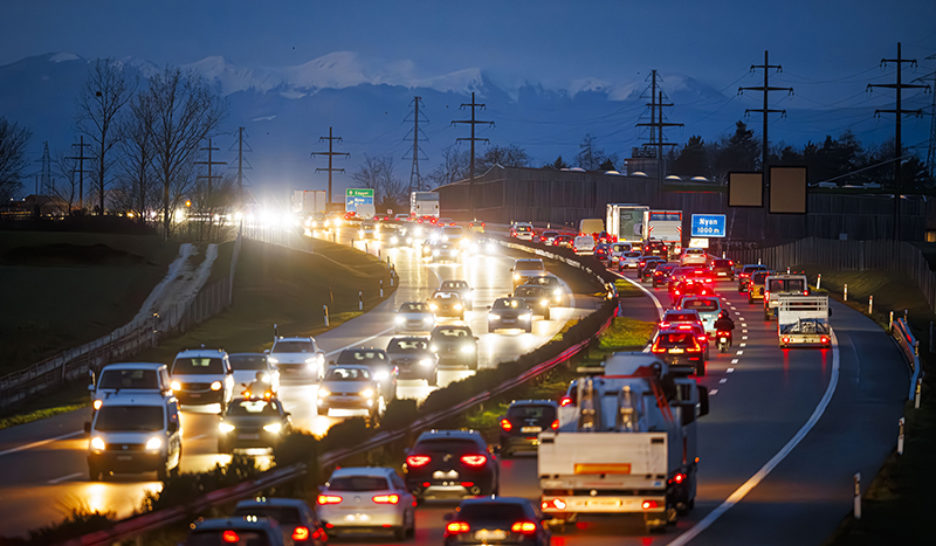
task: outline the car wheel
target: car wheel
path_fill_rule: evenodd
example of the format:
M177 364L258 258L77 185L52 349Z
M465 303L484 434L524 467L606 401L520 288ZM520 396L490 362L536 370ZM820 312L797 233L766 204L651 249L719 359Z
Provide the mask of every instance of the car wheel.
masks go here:
M491 324L492 323L488 323L487 332L490 333L494 333L495 331L495 330Z
M478 362L476 358L475 360L474 360L468 364L469 369L473 370L477 370L478 368Z
M525 330L527 334L532 332L532 324L528 326L527 326Z
M408 538L413 538L415 534L415 511L410 511L410 522L407 528L406 534Z
M502 459L508 459L512 457L512 454L508 449L502 448L500 452L499 457Z

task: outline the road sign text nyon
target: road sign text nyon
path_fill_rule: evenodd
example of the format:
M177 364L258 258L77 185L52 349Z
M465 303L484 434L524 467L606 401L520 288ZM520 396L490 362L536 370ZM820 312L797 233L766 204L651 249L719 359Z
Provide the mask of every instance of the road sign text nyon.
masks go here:
M691 218L691 237L722 238L726 236L726 216L722 214L693 214Z

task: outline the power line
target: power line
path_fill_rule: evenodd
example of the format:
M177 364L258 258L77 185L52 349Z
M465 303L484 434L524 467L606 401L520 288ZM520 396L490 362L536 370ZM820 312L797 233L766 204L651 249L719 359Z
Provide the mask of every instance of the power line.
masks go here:
M419 126L420 118L419 106L422 98L416 95L411 103L413 109L411 112L414 125L412 131L406 135L412 134L412 149L409 157L404 154L403 159L412 159L411 173L409 184L409 192L418 191L422 189L419 167L419 159L429 159L421 153L419 142L429 140Z
M328 156L328 168L317 168L315 172L328 172L328 185L327 204L332 204L332 178L333 172L344 172L346 169L333 167L333 157L340 156L349 157L350 153L334 152L333 149L334 142L342 142L342 138L333 136L333 129L330 125L328 137L320 137L320 142L324 141L328 141L328 152L312 152L311 156L320 155Z
M910 84L902 83L902 64L907 63L916 66L916 59L902 59L901 43L897 42L897 57L893 59L883 58L880 65L885 66L889 63L896 63L896 83L890 84L868 84L867 89L882 88L894 89L896 93L896 104L894 109L877 109L874 116L878 116L882 113L895 113L895 158L897 159L894 163L894 199L893 240L899 240L899 219L900 201L902 192L901 163L899 159L902 155L901 134L901 121L904 114L914 114L919 117L922 113L921 109L912 110L902 109L902 89L909 88L928 88L928 85Z
M469 194L468 196L470 216L474 220L474 183L475 173L474 169L475 153L475 142L489 142L488 138L479 138L475 136L475 125L484 124L490 126L494 125L494 121L484 121L476 119L476 109L483 109L487 106L482 103L476 103L475 98L475 92L471 93L471 103L462 103L459 109L464 109L467 107L471 109L471 118L468 120L453 120L451 125L464 124L468 124L470 128L470 137L461 137L456 139L456 142L465 141L469 141L470 145L469 170Z
M91 147L91 143L85 144L83 136L82 134L78 144L72 144L72 147L77 147L79 151L77 156L71 156L66 158L78 161L78 168L73 170L73 172L79 172L79 210L83 210L83 178L86 171L83 166L83 162L86 160L94 159L94 156L85 156L84 151L85 147Z
M199 148L199 151L207 151L207 161L194 161L195 165L207 165L207 175L198 175L196 179L207 179L207 191L205 194L205 200L204 205L211 208L212 186L213 182L216 178L220 179L221 175L212 175L213 165L225 165L227 162L218 161L214 161L212 157L214 151L220 151L220 149L212 145L212 138L209 137L207 147Z

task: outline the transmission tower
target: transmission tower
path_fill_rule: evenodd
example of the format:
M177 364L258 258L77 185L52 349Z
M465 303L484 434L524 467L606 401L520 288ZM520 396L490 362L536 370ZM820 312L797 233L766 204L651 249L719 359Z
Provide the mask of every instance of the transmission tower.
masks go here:
M470 137L465 137L457 138L455 142L465 141L469 141L470 145L469 170L469 190L468 194L469 208L469 214L473 221L475 218L474 191L474 184L475 172L474 168L475 154L475 142L489 142L488 138L479 138L475 136L475 126L481 124L491 126L495 125L493 121L484 121L476 119L476 109L483 109L487 106L482 103L476 103L474 91L472 92L471 99L471 103L461 103L460 109L470 108L472 117L468 120L453 120L451 125L464 124L468 124L470 128Z
M252 168L244 153L253 151L249 144L246 140L248 136L245 127L239 127L235 141L229 149L229 151L236 151L237 155L237 198L239 206L243 206L244 196L244 192L243 188L244 182L244 170L248 170Z
M329 126L329 133L328 137L320 137L320 142L328 140L328 152L314 152L310 155L323 155L328 157L328 168L317 168L316 172L328 171L328 189L327 202L330 206L332 202L332 176L333 172L344 172L344 168L333 168L333 156L340 156L348 157L350 153L334 152L333 145L336 142L342 142L343 138L333 136L333 128Z
M658 84L658 74L654 68L651 73L650 96L651 102L645 105L650 107L651 122L638 122L634 126L650 128L650 141L641 145L645 148L655 149L657 161L658 182L662 185L663 177L663 149L667 146L675 146L676 143L665 141L663 131L664 127L684 126L682 123L667 122L664 118L663 107L674 107L673 103L664 102L664 95L662 89ZM646 98L645 94L642 98Z
M78 155L67 157L67 159L77 160L78 168L72 172L79 172L79 190L78 194L79 200L79 210L83 211L83 178L86 171L83 166L84 160L89 160L94 158L94 156L85 156L85 148L92 147L90 143L86 144L82 134L78 144L72 144L72 147L78 148Z
M915 88L928 88L928 85L902 83L902 67L905 62L915 67L917 63L915 59L906 59L902 58L901 42L897 42L897 57L893 59L883 58L880 65L885 66L889 63L896 63L896 83L890 84L868 84L867 89L882 88L894 89L896 93L896 104L894 109L877 109L874 116L878 116L882 113L890 113L895 114L895 149L894 172L894 197L893 240L899 240L900 203L902 191L901 165L902 161L901 121L904 114L913 114L919 117L923 114L921 109L910 110L902 108L902 89Z
M36 195L44 194L49 195L52 193L51 162L48 141L44 141L43 151L40 162L41 164L40 174L37 180Z
M932 92L933 100L930 112L931 122L926 164L927 171L931 177L936 177L936 71L924 76L913 81L924 81L925 78L932 78L934 94ZM927 60L931 60L936 59L936 54L926 57Z
M198 150L207 152L207 160L194 162L195 165L207 165L207 175L199 175L196 179L203 180L207 180L207 190L205 194L205 201L204 205L210 209L212 205L212 185L215 179L222 179L221 175L212 175L214 165L225 165L226 162L213 160L213 151L220 151L220 149L212 145L212 138L208 137L208 146Z
M752 112L762 113L762 161L761 165L763 174L763 192L767 193L769 186L769 173L768 164L769 160L768 129L768 118L770 113L779 113L785 117L786 109L772 109L768 107L769 92L774 91L786 91L789 95L793 95L793 87L778 87L769 85L769 74L771 69L775 69L777 73L782 72L782 66L769 64L768 50L764 50L764 63L760 65L752 64L750 68L751 72L761 68L764 73L764 81L763 86L739 87L738 94L743 94L745 90L762 92L763 104L762 108L745 110L746 115ZM762 199L765 204L766 199Z
M406 138L412 137L413 145L412 150L408 155L404 155L402 159L412 159L411 175L409 185L409 193L422 190L421 179L419 168L419 161L427 159L420 149L419 142L428 140L424 132L419 127L421 116L419 108L422 98L416 95L411 103L413 107L410 114L404 121L413 121L414 125ZM423 119L424 123L428 123L429 119Z

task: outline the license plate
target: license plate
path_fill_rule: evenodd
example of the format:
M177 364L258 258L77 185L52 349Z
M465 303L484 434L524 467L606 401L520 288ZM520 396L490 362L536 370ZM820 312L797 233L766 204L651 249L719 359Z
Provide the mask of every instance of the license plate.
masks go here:
M684 349L680 348L673 348L669 349L669 351L670 354L680 354L684 353Z
M238 438L243 439L253 440L261 438L259 433L243 433L238 435Z
M503 540L507 538L507 531L498 529L496 530L492 530L482 529L475 532L475 539L484 541L489 540Z
M524 433L536 433L541 432L542 428L538 426L526 426L521 428L521 432Z
M501 321L505 324L512 324L516 322L516 319L504 319Z
M433 479L457 479L459 476L457 471L453 470L447 472L441 471L435 471L433 474Z
M587 506L602 507L611 507L611 508L620 506L620 501L616 499L597 499L585 501Z
M189 397L194 398L200 398L201 396L201 394L196 393L193 393L189 394Z
M132 456L128 455L118 455L117 458L118 461L128 461L132 460Z

